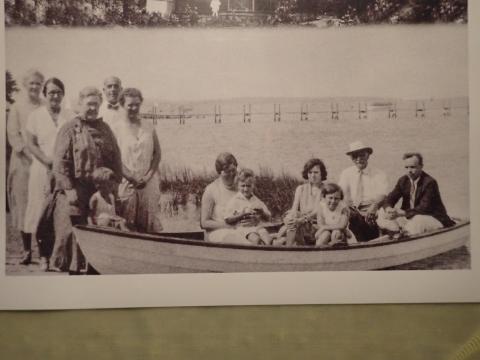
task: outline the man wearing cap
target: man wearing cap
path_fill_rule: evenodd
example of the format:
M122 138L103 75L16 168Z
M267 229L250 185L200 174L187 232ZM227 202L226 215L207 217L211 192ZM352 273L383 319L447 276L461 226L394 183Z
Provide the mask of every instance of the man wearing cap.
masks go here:
M385 216L378 217L378 224L381 228L393 231L397 231L402 229L408 234L412 235L447 227L452 226L456 223L448 216L440 195L439 187L435 179L423 171L423 156L419 153L404 153L403 158L406 173L398 181L394 189L388 195L385 201ZM402 204L400 209L394 208L395 204L402 198Z
M379 231L376 222L377 211L382 204L388 192L388 183L386 174L380 170L367 165L370 156L373 152L372 148L364 145L360 140L349 144L349 150L346 154L351 157L354 165L342 171L340 176L339 183L344 192L344 198L346 202L350 207L349 229L356 235L358 241L367 241L375 238L379 236Z
M100 107L98 116L102 118L104 122L108 124L113 131L117 125L118 121L122 118L122 111L118 101L122 88L121 81L118 77L114 76L110 76L104 80L103 92L105 96L106 101Z

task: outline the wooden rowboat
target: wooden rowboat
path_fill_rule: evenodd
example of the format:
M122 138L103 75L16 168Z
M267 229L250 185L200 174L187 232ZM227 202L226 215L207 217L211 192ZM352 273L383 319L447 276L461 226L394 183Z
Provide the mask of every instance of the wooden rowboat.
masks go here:
M76 226L73 232L88 262L101 274L143 274L207 272L249 272L366 270L381 269L408 263L443 253L468 244L470 236L470 222L464 219L452 227L414 236L393 240L386 236L364 243L360 243L341 248L320 248L308 246L258 246L219 244L204 241L204 232L146 234L133 232L124 232L110 228L104 228L92 226Z

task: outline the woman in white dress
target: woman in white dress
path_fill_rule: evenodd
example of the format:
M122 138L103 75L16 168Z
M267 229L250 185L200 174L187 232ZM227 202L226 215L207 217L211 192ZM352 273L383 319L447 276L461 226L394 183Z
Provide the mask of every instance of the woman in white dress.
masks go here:
M52 190L51 170L53 161L52 157L55 140L59 129L64 123L73 118L73 114L69 111L62 108L61 105L65 92L64 84L58 78L50 78L45 83L43 89L43 93L46 99L46 105L39 108L30 114L26 126L26 138L28 147L33 156L33 160L30 169L30 176L28 186L28 199L24 225L25 232L35 234L42 212L45 200L48 195ZM40 261L40 265L43 270L48 270L48 261L41 245L39 243Z
M28 117L30 113L38 108L42 105L40 94L44 80L44 76L38 70L29 70L24 76L22 83L24 90L10 109L8 116L7 127L7 133L8 141L12 149L9 166L7 182L7 190L9 207L11 216L12 226L20 231L23 243L23 247L24 253L20 263L25 265L31 263L31 233L24 232L24 220L28 197L28 183L30 166L32 162L32 155L27 147L25 129Z
M214 165L219 177L207 186L202 196L201 205L201 226L206 232L208 241L216 243L243 244L252 244L246 238L237 232L234 227L225 222L225 218L227 214L227 205L232 198L238 193L236 179L238 162L232 154L226 152L218 155ZM242 226L256 226L255 219L246 219L241 221Z
M162 228L160 217L160 183L158 173L158 168L161 158L160 144L154 127L150 122L144 121L139 117L140 108L144 98L139 90L134 88L127 88L122 91L119 101L125 112L125 118L112 129L117 138L123 165L123 180L119 187L118 195L122 203L121 216L127 220L128 227L140 232L160 232Z

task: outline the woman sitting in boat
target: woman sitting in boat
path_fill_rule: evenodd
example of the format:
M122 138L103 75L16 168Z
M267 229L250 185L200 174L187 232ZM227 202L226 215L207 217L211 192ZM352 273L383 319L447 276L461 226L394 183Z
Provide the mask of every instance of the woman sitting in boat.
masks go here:
M253 219L254 221L258 218L262 221L270 221L271 217L271 213L263 202L259 198L254 195L255 183L255 176L253 171L249 169L241 169L237 176L237 182L238 192L235 196L231 198L227 205L225 221L228 224L233 226L240 225L236 227L236 231L243 237L251 243L255 245L263 244L264 245L271 245L272 239L266 228L258 224L255 226L241 226L241 221L245 219Z
M284 225L277 234L277 238L285 236L285 242L288 247L294 244L301 245L311 245L315 244L315 234L318 229L316 223L317 209L321 200L321 190L323 186L323 182L327 177L327 171L323 161L317 158L312 158L305 163L302 176L307 182L297 187L295 192L294 199L292 206L284 218Z
M238 164L236 158L230 153L226 152L219 154L215 162L215 167L216 171L220 176L207 186L203 194L201 202L201 216L200 225L207 233L207 240L216 243L245 244L252 244L236 231L234 227L225 222L226 211L228 202L237 194L236 177ZM242 226L253 226L257 223L256 219L251 217L240 220Z

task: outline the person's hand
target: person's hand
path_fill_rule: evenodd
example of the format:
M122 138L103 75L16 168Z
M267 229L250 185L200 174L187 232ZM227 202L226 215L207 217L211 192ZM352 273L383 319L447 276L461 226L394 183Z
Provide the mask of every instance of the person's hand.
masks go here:
M290 218L286 219L285 224L288 226L293 226L295 225L297 221L296 222L296 218L292 217L288 217Z
M139 178L136 182L135 188L138 189L142 189L146 186L147 182L145 178L144 177L140 177L142 178Z
M255 226L259 223L260 217L260 216L254 213L246 213L244 217L240 220L239 224L246 227Z
M75 189L71 189L69 190L65 190L65 194L70 205L78 205L78 197L77 193Z
M367 222L367 223L371 224L375 224L375 223L377 216L377 207L374 205L373 205L369 207L366 213L365 218Z
M24 156L30 161L34 160L33 159L33 156L31 152L26 145L21 152L23 152Z

